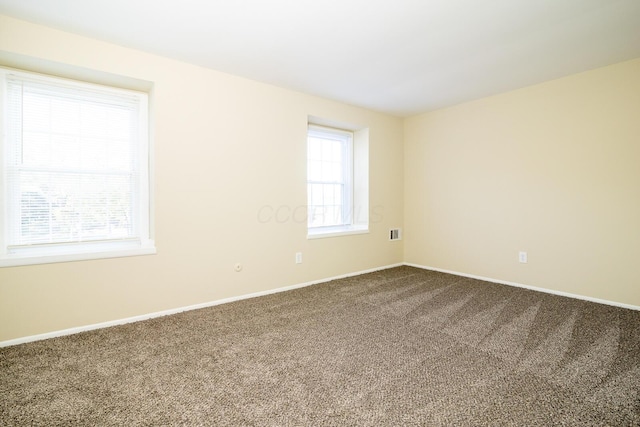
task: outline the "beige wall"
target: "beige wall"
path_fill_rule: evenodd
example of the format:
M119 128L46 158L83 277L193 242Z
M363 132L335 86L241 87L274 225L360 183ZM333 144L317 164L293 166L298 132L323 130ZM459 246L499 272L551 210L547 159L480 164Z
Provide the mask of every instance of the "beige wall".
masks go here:
M410 118L405 121L405 218L404 249L406 262L634 305L640 306L640 63L639 59ZM520 250L528 252L529 263L518 264Z
M387 241L388 228L403 225L403 127L400 119L198 67L0 16L0 51L106 72L153 82L155 234L158 255L0 269L0 341L103 322L291 285L403 262L402 243ZM286 213L306 204L306 123L309 115L370 128L370 205L372 213L369 234L307 241L305 218L289 218ZM270 219L264 207L279 209L279 215ZM294 253L303 252L303 264L294 264ZM245 266L239 274L232 267L239 261Z
M406 261L417 264L640 306L640 166L640 59L406 119L392 117L0 16L0 51L153 82L155 234L158 255L0 269L0 341L146 314L320 279ZM308 115L370 128L370 234L307 241L304 221L286 214L305 204L305 134ZM388 242L388 228L404 226L403 242ZM521 250L529 252L529 264L518 264L517 254ZM294 252L304 253L302 265L294 265ZM244 264L242 273L232 271L236 261ZM266 219L278 209L278 216Z

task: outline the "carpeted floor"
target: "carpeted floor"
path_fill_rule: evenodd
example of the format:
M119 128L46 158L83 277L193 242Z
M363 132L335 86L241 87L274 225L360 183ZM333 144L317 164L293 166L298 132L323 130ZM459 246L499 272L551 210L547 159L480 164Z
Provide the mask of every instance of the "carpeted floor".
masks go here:
M640 426L640 312L633 311L407 267L401 267L286 292L106 329L0 349L0 426L110 425L303 426Z

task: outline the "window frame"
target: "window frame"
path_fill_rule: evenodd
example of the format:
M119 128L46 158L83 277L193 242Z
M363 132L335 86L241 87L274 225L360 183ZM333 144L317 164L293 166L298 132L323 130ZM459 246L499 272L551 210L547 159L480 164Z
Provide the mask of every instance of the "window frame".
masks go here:
M155 243L152 238L151 222L150 163L149 116L149 93L108 85L93 83L4 67L0 67L0 128L3 132L0 136L0 152L2 156L0 162L0 267L7 267L107 258L156 254ZM136 98L138 106L138 138L136 170L137 183L135 193L137 197L134 208L137 234L133 239L112 239L97 241L28 245L17 247L10 247L9 234L14 225L10 224L9 204L10 192L8 180L9 160L8 156L9 150L7 98L7 80L9 75L45 84L69 86L76 90L96 91Z
M306 161L307 203L308 214L307 223L307 235L308 239L367 233L368 229L368 214L366 223L357 223L355 217L356 213L354 208L356 195L355 190L356 184L355 157L356 131L327 125L309 122L307 129L307 157ZM309 140L312 136L341 141L342 145L342 182L310 180L309 173ZM310 187L314 184L343 184L342 201L342 223L333 225L310 226L312 205L310 198Z

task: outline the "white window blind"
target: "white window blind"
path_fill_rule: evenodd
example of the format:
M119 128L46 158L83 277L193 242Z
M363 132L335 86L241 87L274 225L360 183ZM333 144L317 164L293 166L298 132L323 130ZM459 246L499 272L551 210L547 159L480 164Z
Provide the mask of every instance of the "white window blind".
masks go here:
M5 156L3 164L5 184L3 248L6 256L113 250L140 246L149 240L148 211L147 94L22 73L5 72L4 98Z

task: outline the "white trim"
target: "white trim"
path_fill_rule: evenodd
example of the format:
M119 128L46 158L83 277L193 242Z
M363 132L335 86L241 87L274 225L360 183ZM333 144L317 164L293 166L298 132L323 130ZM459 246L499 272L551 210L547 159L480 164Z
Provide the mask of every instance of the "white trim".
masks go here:
M345 225L346 226L323 227L317 227L308 229L307 239L315 239L351 235L364 234L368 234L369 230L367 226L363 226Z
M540 292L577 299L602 304L628 309L640 311L640 306L628 304L580 295L566 292L543 288L507 281L469 274L443 269L411 263L405 263L402 265L428 270L465 277L471 278L494 283L517 287Z
M141 321L192 310L210 307L222 304L268 295L287 291L336 280L388 269L398 267L404 265L403 263L389 265L331 277L258 292L187 306L120 319L77 327L40 334L23 337L4 341L0 341L0 348L74 334L99 329Z
M149 243L144 245L129 249L119 249L104 251L64 253L52 255L20 256L11 257L10 255L4 256L0 256L0 268L11 267L67 262L127 257L134 256L153 255L157 253L153 241L149 241Z

